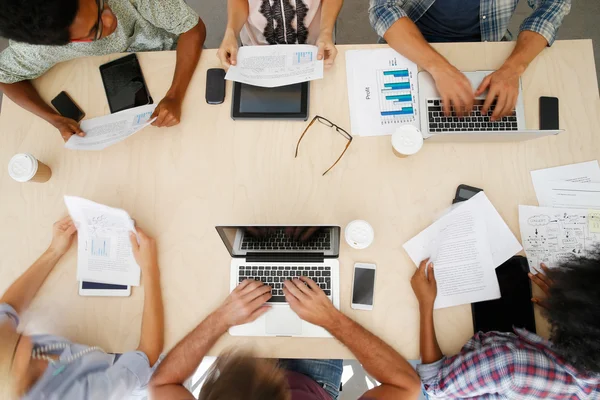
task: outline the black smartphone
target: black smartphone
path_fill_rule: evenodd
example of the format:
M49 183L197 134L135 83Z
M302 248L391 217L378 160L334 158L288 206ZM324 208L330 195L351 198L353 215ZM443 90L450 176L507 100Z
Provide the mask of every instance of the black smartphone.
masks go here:
M60 114L65 117L70 118L78 122L84 118L85 114L70 97L65 91L63 91L52 100L51 99L51 103Z
M225 77L225 70L218 68L207 69L206 84L206 92L205 96L207 104L220 104L224 102L225 96L225 90L226 86Z
M154 103L150 95L138 60L136 54L132 54L100 66L100 71L111 113L114 113L123 110Z
M463 184L462 184L460 185L459 185L456 191L455 197L452 203L454 204L460 202L468 200L478 193L484 190L482 189Z
M555 130L559 129L559 102L558 98L554 97L545 97L543 96L539 98L540 126L540 130Z

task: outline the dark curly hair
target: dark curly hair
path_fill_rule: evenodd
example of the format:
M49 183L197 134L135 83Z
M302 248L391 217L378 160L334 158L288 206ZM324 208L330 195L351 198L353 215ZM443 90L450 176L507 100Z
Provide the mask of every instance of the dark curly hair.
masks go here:
M567 259L559 267L549 270L548 277L553 281L548 297L543 304L547 307L544 312L551 325L551 340L554 346L553 350L582 372L600 373L600 248L596 248L585 257Z
M68 43L70 39L69 29L78 11L78 0L0 0L0 35L16 41L41 45L63 45Z

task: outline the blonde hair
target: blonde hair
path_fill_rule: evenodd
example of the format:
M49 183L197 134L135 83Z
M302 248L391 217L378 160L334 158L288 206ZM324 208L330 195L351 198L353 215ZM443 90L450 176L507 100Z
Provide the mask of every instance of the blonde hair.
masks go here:
M15 385L14 378L11 372L12 365L20 335L15 330L9 321L5 322L0 322L0 399L13 400L18 398Z
M290 400L290 392L284 371L274 362L267 359L254 358L250 353L229 351L219 357L210 370L199 396L198 400Z

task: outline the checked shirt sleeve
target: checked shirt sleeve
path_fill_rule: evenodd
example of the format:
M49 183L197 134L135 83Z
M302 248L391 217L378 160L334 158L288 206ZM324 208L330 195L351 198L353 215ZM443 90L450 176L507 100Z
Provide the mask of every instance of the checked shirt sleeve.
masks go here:
M534 10L530 16L524 20L520 28L520 31L528 30L538 33L544 37L547 41L550 47L556 38L557 32L565 16L569 14L571 7L571 0L529 0L529 4Z
M445 357L435 363L418 365L417 369L422 381L424 390L432 399L453 397L460 398L471 398L499 399L513 392L513 382L516 361L512 349L502 345L485 345L479 341L477 335L464 346L460 354L450 357Z
M386 31L399 19L408 15L402 6L406 0L370 0L369 13L370 24L380 37L383 37Z

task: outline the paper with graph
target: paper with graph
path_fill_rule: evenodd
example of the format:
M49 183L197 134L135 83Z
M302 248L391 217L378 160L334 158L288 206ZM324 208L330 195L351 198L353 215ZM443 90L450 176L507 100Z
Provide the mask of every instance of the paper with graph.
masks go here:
M239 49L237 56L237 63L228 69L225 79L261 87L276 87L314 80L323 78L323 60L317 60L318 47L310 45L272 45L270 46L244 46Z
M359 136L367 136L390 135L401 125L412 125L419 129L420 124L418 104L417 75L417 65L390 48L369 50L352 50L346 52L346 58L347 80L352 133Z
M519 205L519 219L522 241L532 272L534 266L539 269L539 265L543 262L550 268L557 266L562 261L571 257L585 256L591 250L600 244L600 210L586 209L573 209L527 206Z
M65 202L69 213L77 228L78 234L78 249L77 280L102 283L136 286L140 285L140 269L134 258L129 237L129 232L135 232L134 222L125 210L113 208L78 197L70 196L64 196Z

